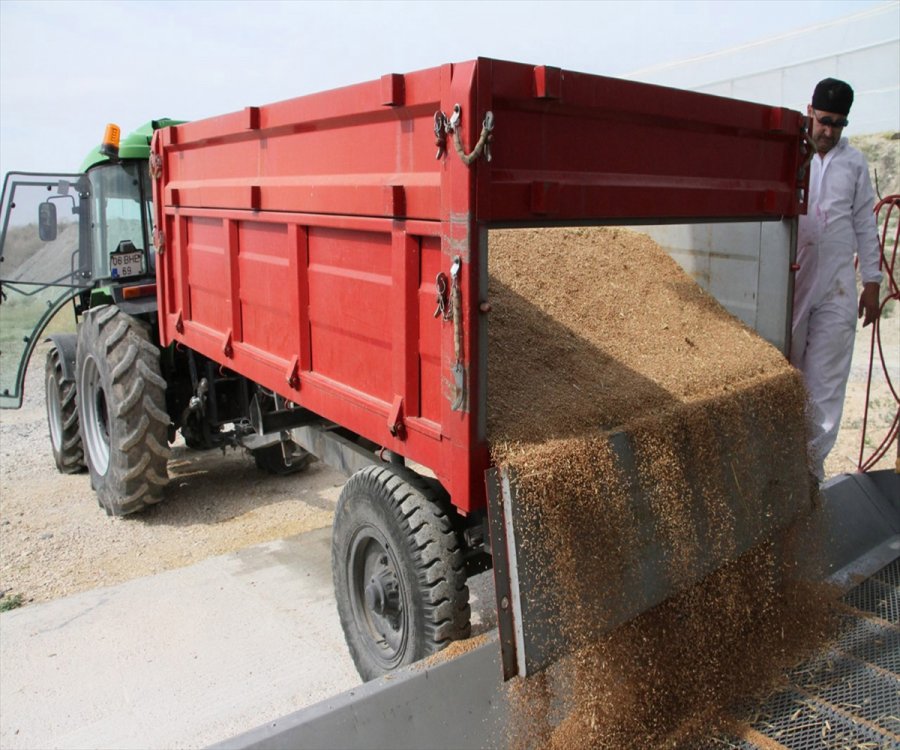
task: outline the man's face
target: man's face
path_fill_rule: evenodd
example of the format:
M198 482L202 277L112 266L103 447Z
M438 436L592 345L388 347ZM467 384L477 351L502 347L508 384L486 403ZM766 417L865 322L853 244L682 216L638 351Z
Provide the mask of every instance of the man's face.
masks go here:
M847 122L846 116L840 114L813 109L809 104L808 109L811 125L811 137L816 146L818 153L824 155L834 147L840 139L843 129Z

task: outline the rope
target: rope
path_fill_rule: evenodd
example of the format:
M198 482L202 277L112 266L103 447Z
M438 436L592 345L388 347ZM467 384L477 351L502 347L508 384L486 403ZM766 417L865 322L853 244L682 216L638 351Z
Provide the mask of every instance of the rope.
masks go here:
M480 157L483 151L487 161L491 161L491 157L489 144L492 139L493 121L493 114L489 111L486 115L479 138L472 152L468 154L465 153L458 127L454 126L452 130L453 140L454 146L457 153L464 164L469 165Z
M437 149L436 159L440 159L445 152L445 135L449 133L452 137L455 150L464 164L469 166L483 154L487 162L491 161L490 144L493 139L494 116L492 112L488 111L485 116L482 129L478 140L472 152L467 154L462 143L459 125L461 118L461 106L456 103L452 116L448 119L441 111L435 112L434 121L435 144Z

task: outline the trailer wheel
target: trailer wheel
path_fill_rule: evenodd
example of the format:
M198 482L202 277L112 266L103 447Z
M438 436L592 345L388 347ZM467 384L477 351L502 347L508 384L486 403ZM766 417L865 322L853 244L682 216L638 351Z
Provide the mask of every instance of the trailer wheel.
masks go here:
M339 615L351 656L362 679L371 680L438 651L453 641L470 635L470 611L463 553L449 516L428 485L410 471L373 465L353 474L342 490L335 513L332 543L332 568Z
M79 326L76 365L77 398L83 447L92 482L100 504L109 515L121 516L135 512L162 499L163 488L167 482L168 436L169 418L165 408L166 382L160 372L158 348L151 342L148 326L112 305L90 310Z
M298 473L307 469L313 458L311 454L295 445L293 450L294 455L289 466L285 462L281 442L262 448L251 450L257 468L270 474L282 476Z
M45 365L45 398L51 446L55 463L60 473L71 474L82 472L85 467L76 400L76 385L74 381L64 379L61 359L62 355L57 347L53 346L47 353Z

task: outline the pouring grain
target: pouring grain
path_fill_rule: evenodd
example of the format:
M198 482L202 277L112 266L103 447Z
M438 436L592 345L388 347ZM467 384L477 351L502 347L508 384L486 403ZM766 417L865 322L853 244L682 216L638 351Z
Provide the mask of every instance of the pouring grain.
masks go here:
M610 228L492 231L489 241L490 301L487 422L494 463L515 478L523 575L539 597L552 598L557 605L546 621L523 626L557 634L569 655L545 673L512 687L514 744L565 748L688 747L695 734L716 725L729 702L769 687L785 667L817 645L829 630L828 607L822 593L799 581L789 565L792 523L809 509L810 493L805 470L804 390L799 376L777 350L718 305L646 235ZM622 602L647 587L645 560L658 555L666 581L677 594L634 619L621 620ZM732 562L711 573L710 560Z

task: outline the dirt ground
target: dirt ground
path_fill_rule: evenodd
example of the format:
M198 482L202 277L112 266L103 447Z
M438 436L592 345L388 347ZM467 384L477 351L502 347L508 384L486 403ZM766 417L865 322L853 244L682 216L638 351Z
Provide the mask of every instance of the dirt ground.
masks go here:
M25 402L21 410L0 412L0 590L5 598L20 595L23 603L40 602L195 563L208 557L329 525L344 477L317 461L304 474L274 478L257 470L251 458L239 451L196 453L176 444L168 467L171 478L165 501L143 513L122 519L107 517L97 505L87 474L62 475L57 472L51 456L43 399L43 350L36 354L27 376ZM871 329L858 329L852 375L838 443L825 465L829 476L856 470L865 401ZM897 409L877 368L867 435L867 454L881 442ZM900 382L896 367L900 359L900 306L895 305L880 326L885 360L893 369L893 383ZM896 442L875 468L891 468L896 464Z
M258 543L292 536L328 525L345 477L316 461L302 474L285 477L270 476L257 469L251 457L237 450L201 452L188 450L180 441L174 446L169 465L170 482L163 502L133 517L109 518L98 505L87 474L59 475L52 458L43 400L43 350L36 353L27 376L24 408L0 413L0 591L7 596L21 595L24 603L40 602L186 565Z

